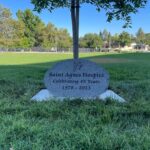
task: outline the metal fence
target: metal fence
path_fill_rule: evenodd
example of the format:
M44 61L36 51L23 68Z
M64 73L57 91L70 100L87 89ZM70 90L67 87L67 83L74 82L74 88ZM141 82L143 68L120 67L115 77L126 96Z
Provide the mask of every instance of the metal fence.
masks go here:
M46 48L39 47L27 48L3 48L5 47L1 48L0 46L0 52L52 52L50 53L54 52L59 53L72 52L72 48L48 48L50 49ZM110 52L114 51L118 52L116 51L120 52L121 51L120 49L108 48L102 48L98 49L90 48L79 48L79 52L83 53L96 52Z

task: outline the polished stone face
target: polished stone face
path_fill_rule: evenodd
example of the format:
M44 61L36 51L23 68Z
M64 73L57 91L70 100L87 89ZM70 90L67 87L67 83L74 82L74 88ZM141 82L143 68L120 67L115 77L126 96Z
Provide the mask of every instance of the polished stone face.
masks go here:
M61 62L55 65L52 69L48 70L46 74L44 79L45 85L50 92L55 96L57 97L76 98L95 98L102 93L103 93L108 89L109 81L109 75L106 70L94 63L87 60L80 59L78 60L69 60Z

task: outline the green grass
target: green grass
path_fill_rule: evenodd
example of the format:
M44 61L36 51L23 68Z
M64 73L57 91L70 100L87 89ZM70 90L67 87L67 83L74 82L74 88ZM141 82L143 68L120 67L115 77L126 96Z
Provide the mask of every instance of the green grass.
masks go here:
M121 104L108 100L107 102L95 101L83 101L79 100L59 102L60 101L37 102L31 101L30 98L37 92L44 87L43 81L43 77L47 69L59 61L72 58L72 54L49 54L45 53L41 54L17 53L0 53L0 150L9 150L11 147L15 150L149 150L150 148L150 54L139 53L121 54L100 54L96 53L90 54L81 54L81 56L95 62L99 65L101 65L107 69L110 74L110 88L122 96L127 100L127 103Z

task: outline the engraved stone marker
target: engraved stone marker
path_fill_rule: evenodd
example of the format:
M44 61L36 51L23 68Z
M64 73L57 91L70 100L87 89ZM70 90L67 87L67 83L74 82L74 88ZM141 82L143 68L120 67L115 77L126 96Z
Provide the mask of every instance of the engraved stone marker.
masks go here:
M81 59L74 60L76 59L72 60L69 60L61 62L56 64L52 69L48 70L45 76L44 81L47 88L55 97L75 98L84 98L86 99L91 98L95 98L106 91L108 89L109 81L109 74L101 67L94 63L87 60Z

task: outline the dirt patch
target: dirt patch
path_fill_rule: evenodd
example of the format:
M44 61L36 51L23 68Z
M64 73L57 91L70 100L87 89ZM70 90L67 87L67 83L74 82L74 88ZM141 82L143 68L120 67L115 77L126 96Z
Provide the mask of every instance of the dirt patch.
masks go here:
M128 59L114 58L94 58L90 59L90 60L96 63L105 63L103 64L109 63L107 64L112 63L123 63L132 62L133 60Z

